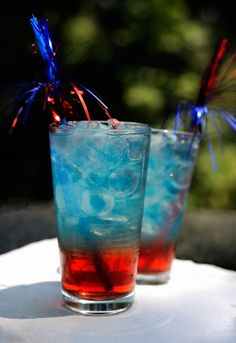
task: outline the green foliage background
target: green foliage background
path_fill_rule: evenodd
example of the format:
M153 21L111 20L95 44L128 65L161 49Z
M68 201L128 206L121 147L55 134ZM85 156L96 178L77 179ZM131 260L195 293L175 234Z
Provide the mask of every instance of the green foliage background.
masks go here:
M125 120L147 122L154 127L160 127L164 119L175 110L179 101L183 99L195 100L202 74L210 58L214 46L220 36L226 34L231 38L235 34L232 23L227 22L227 17L219 20L224 4L220 2L216 4L210 1L158 0L97 0L64 2L59 0L55 3L44 0L40 2L45 15L49 20L54 39L61 44L59 56L62 68L70 78L82 81L100 94L109 106L114 117ZM236 171L234 159L236 148L234 134L228 139L227 132L223 134L224 150L223 155L219 150L217 141L214 145L217 157L218 172L214 172L212 166L206 142L202 144L190 192L189 207L236 208ZM28 47L29 36L19 30L17 39L15 31L9 31L8 55L3 55L2 59L6 58L6 66L15 64L14 59L17 51L17 61L25 61L25 65L15 68L15 75L22 79L22 75L32 79L35 63ZM20 29L22 22L19 14L22 10L22 6L16 6L13 20ZM6 67L5 78L9 77L10 68Z
M65 51L72 51L77 44L79 48L71 54L67 61L68 65L71 69L77 68L77 75L81 72L77 62L81 60L81 66L85 71L85 76L90 84L96 83L117 116L128 120L145 121L156 127L160 126L163 119L175 109L179 100L184 99L194 100L198 91L200 78L208 62L217 39L214 29L192 17L186 3L181 0L176 1L152 0L148 1L140 0L125 0L121 2L100 0L83 4L77 14L69 17L64 21L62 33ZM189 197L189 207L236 208L236 171L234 158L236 150L236 145L226 140L223 153L218 150L218 142L214 142L218 171L214 173L208 150L207 142L203 142L200 152ZM106 29L109 21L109 30Z

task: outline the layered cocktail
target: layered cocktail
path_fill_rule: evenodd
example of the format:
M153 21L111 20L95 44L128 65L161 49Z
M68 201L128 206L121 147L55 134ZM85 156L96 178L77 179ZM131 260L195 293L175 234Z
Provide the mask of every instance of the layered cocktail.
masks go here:
M107 122L82 122L69 125L62 125L50 133L50 142L55 204L56 210L58 230L58 240L61 258L62 291L66 305L73 310L86 314L101 313L116 313L124 310L132 304L134 293L135 279L137 270L139 242L143 211L147 164L150 140L150 128L146 125L134 123L121 123L119 127L115 128Z
M138 269L138 274L137 281L145 283L157 283L166 282L169 278L169 274L172 262L175 255L176 242L180 232L186 201L200 143L200 136L191 133L152 129L151 145L149 159L144 212Z

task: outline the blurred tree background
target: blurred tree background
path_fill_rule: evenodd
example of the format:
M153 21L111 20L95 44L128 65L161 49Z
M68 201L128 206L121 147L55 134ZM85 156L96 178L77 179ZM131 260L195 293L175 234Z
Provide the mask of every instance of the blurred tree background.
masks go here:
M43 0L29 3L8 1L0 4L0 29L1 55L0 82L2 86L22 82L33 81L42 67L40 57L32 54L31 45L34 40L28 20L33 12L37 17L44 16L48 18L54 41L60 44L59 59L62 71L71 79L82 81L92 89L97 91L109 106L113 116L124 120L146 122L156 127L160 127L167 116L174 111L179 101L183 99L196 100L202 74L211 56L214 47L220 36L226 36L234 42L235 33L233 4L229 5L226 1L214 2L210 0L205 1L169 0L113 0L65 1L50 2ZM1 144L1 175L0 200L2 204L11 201L41 201L51 199L52 195L49 153L46 120L38 115L33 115L40 109L33 108L28 123ZM224 137L225 148L222 156L216 145L218 172L213 172L207 145L203 142L196 168L189 198L189 207L227 208L236 209L236 170L234 166L234 158L236 150L235 137L226 130Z

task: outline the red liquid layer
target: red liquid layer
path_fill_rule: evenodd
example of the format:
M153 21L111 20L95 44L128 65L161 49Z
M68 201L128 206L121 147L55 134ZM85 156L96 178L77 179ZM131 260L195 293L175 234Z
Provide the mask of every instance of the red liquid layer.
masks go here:
M126 250L102 251L71 251L61 250L62 283L62 286L64 290L73 295L80 298L97 300L110 299L124 296L133 291L135 283L135 279L137 267L137 263L138 251L129 249Z
M172 262L175 256L176 243L169 243L167 244L163 242L158 241L153 243L142 243L140 247L139 259L138 268L138 273L143 274L154 274L168 271L171 267Z

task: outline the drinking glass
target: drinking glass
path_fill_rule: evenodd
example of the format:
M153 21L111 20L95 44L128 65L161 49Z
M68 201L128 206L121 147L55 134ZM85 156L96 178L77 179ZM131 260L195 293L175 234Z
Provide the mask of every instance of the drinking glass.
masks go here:
M189 189L190 184L200 144L200 136L192 133L164 130L152 129L151 144L149 158L144 210L138 269L137 282L142 283L166 283L169 279L172 262L175 256L176 243L179 236Z
M62 293L66 307L83 314L111 314L121 312L129 308L134 299L135 280L137 271L138 253L144 202L144 197L151 129L148 125L128 122L121 122L119 127L115 128L107 122L90 122L82 121L54 128L50 134L50 145L53 181L54 197L57 221L57 233L61 263L61 283Z

